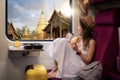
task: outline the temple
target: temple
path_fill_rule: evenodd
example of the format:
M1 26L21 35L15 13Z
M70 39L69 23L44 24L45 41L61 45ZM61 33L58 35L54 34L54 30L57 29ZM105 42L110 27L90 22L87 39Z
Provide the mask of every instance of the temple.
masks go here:
M7 31L8 35L8 38L12 40L19 39L20 39L20 37L16 32L12 23L8 23L8 33Z
M46 32L45 37L47 39L54 39L60 37L65 37L66 33L69 32L70 32L70 20L71 19L67 18L60 13L62 12L56 12L58 11L54 10L52 15L50 19L49 20L49 24L44 28L45 34Z

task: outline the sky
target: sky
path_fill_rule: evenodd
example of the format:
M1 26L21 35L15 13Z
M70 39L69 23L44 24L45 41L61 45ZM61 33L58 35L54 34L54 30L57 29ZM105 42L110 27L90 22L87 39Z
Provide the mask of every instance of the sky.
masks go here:
M28 27L30 31L32 31L36 28L38 21L39 20L42 8L43 8L45 17L47 22L50 18L54 9L56 9L58 11L63 11L63 13L68 10L67 7L65 9L65 5L68 6L69 6L69 0L7 0L7 19L8 17L7 21L10 22L12 22L14 27L16 28L14 29L19 28L21 29L23 26L27 26Z

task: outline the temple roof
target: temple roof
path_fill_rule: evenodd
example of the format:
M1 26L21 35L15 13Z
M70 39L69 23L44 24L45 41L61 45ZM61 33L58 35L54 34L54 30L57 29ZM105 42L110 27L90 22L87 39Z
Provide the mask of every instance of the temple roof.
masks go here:
M14 28L13 23L9 23L10 22L8 22L7 26L8 24L7 28L8 32L7 33L8 35L11 34L16 37L19 38L21 37L16 33L16 32Z
M49 21L50 22L55 15L56 15L63 20L69 23L70 19L65 17L60 11L58 12L55 10L54 10L52 15Z
M65 24L69 25L70 21L70 19L65 17L66 16L62 16L64 15L60 12L56 12L58 11L54 10L52 15L49 21L48 20L49 24L42 30L44 31L48 31L49 32L50 31L50 27L51 23L55 16L59 18L61 22L65 23Z
M41 33L43 29L47 26L47 23L45 18L43 8L41 12L41 13L37 26L35 30L36 31L34 32Z

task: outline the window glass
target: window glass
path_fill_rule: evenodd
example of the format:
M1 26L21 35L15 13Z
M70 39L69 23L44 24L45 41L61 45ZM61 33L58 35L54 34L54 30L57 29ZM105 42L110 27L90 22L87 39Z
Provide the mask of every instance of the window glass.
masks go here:
M55 39L59 37L66 37L64 36L68 33L66 32L72 32L71 28L72 26L71 10L70 3L71 5L71 0L6 0L6 31L7 37L11 40L17 40L15 39L24 40L51 40Z

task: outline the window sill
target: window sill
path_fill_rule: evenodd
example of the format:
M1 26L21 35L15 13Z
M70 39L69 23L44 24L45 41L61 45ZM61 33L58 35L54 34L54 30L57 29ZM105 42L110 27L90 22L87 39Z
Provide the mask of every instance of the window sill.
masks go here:
M24 46L16 47L12 46L8 46L8 51L10 59L11 58L16 58L28 56L39 56L40 52L41 51L45 51L42 49L24 49Z

